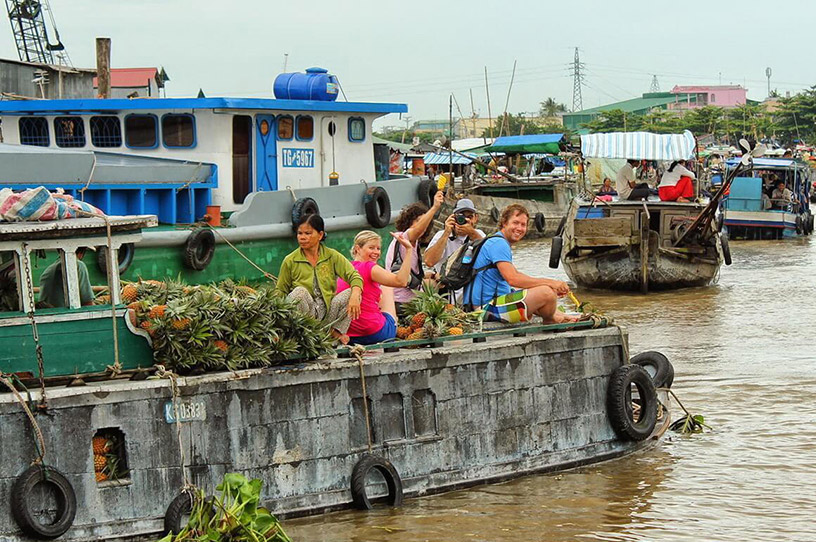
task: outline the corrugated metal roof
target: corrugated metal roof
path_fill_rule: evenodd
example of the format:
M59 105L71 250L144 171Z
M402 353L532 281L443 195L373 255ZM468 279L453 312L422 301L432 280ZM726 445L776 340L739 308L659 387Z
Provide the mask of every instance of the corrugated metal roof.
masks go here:
M610 158L660 160L684 160L689 159L693 156L696 144L693 134L687 130L680 134L657 134L646 132L617 132L585 135L581 135L581 151L585 158Z
M111 88L123 88L144 87L148 86L150 80L156 80L159 72L157 68L116 68L111 70ZM93 83L94 87L98 87L98 78L94 76Z
M667 105L676 101L681 102L686 102L686 95L682 94L654 93L651 95L645 95L641 97L574 112L564 114L565 117L580 115L595 115L607 111L619 109L625 112L632 112L646 110L655 107ZM696 103L696 97L691 101Z

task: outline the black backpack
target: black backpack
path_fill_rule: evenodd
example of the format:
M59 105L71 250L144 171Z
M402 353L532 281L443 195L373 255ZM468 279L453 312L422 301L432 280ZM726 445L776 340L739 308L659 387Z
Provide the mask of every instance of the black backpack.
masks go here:
M478 272L490 267L494 267L494 263L480 268L474 268L474 264L482 248L487 240L498 235L486 236L474 242L469 239L460 247L452 253L442 266L440 274L439 282L450 290L453 291L463 288L473 280ZM469 255L469 259L465 258Z

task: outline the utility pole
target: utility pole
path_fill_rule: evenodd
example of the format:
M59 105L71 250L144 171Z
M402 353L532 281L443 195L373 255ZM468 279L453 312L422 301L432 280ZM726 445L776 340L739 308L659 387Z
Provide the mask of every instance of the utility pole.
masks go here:
M770 97L771 93L771 86L770 79L772 74L772 70L771 67L766 67L765 73L768 83L768 92L767 96Z
M660 88L657 75L655 74L652 79L650 90L653 93L660 92Z
M584 75L583 75L582 70L585 66L580 60L578 46L575 50L574 60L571 69L574 80L573 97L573 102L572 106L573 112L583 110L582 99L582 87Z

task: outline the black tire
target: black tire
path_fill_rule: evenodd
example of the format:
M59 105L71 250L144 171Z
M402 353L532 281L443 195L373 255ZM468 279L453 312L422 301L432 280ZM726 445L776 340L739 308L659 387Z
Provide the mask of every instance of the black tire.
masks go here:
M185 518L191 514L193 506L193 494L189 491L183 491L172 500L167 509L164 518L164 535L172 533L178 533L188 524Z
M567 217L565 216L563 217L562 217L557 228L556 229L555 236L561 236L564 230L566 225Z
M719 214L717 214L717 216L715 220L715 228L717 232L722 232L724 224L724 211L721 210Z
M725 265L731 265L732 261L728 236L723 233L719 233L723 255L723 258Z
M551 250L549 258L549 267L554 269L558 268L560 261L562 251L563 247L563 240L561 236L557 236L552 238L551 245Z
M383 228L389 225L391 220L391 208L390 199L386 191L381 186L368 189L364 197L364 205L367 219L369 224L375 228Z
M73 524L77 510L77 504L74 490L70 483L59 471L51 467L34 465L28 469L19 476L12 487L11 496L11 510L15 521L23 532L37 539L44 540L54 539L65 533ZM57 518L52 524L42 524L35 515L29 504L29 498L34 487L42 483L50 485L56 493L57 507Z
M537 212L534 217L534 226L537 232L542 233L545 231L545 217L543 213Z
M812 215L808 210L807 219L807 223L808 229L811 234L814 232L814 215Z
M135 247L133 243L126 243L121 245L118 251L118 268L120 276L129 268L133 261L135 253ZM107 275L107 247L102 246L97 248L96 257L97 265L99 269L103 274Z
M186 268L200 271L206 268L212 260L215 252L215 237L213 232L208 228L199 228L192 231L188 237L185 243L183 255L183 262Z
M671 388L675 374L673 366L665 355L656 351L648 351L636 355L630 361L630 363L640 365L650 374L656 388Z
M500 217L500 212L498 208L494 206L493 206L490 211L490 216L492 220L496 223L499 223Z
M611 376L607 394L607 412L611 425L618 436L627 440L642 441L650 437L655 427L657 418L657 398L656 389L652 379L642 366L634 364L627 364L616 369ZM640 414L638 420L634 420L631 388L632 384L637 388L640 400Z
M437 191L437 186L435 182L429 179L420 181L418 189L418 196L417 194L418 201L430 208L433 203L433 199Z
M387 503L395 508L401 506L403 501L403 492L402 483L398 473L390 461L382 457L366 454L358 461L353 470L351 480L351 491L353 502L356 508L362 510L371 510L373 506L366 493L366 478L371 469L379 470L385 481L388 489Z
M303 216L310 214L320 214L318 205L314 199L308 197L297 199L293 205L291 214L293 230L297 228L299 222Z
M803 220L801 215L796 215L795 225L796 233L800 236L803 232Z

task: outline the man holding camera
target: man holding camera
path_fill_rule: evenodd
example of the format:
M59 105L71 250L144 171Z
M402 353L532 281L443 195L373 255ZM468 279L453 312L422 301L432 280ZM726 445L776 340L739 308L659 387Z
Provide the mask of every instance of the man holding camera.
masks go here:
M424 263L429 267L433 267L436 273L441 272L442 267L450 256L468 240L475 241L485 237L485 233L475 227L479 217L473 203L470 199L464 198L457 202L453 212L446 220L444 229L436 233L425 252ZM461 301L461 290L456 295L457 301Z

